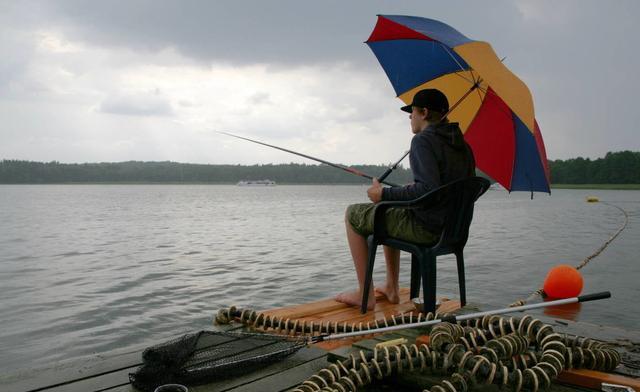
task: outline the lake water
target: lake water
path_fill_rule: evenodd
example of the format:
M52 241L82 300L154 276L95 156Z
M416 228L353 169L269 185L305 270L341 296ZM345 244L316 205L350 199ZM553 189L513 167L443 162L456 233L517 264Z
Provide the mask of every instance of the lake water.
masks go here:
M60 360L121 349L131 345L151 345L169 337L210 327L213 315L219 308L234 305L264 309L322 299L356 286L355 276L344 235L343 216L347 204L366 201L365 186L300 186L246 187L207 185L1 185L0 194L0 369L4 373L21 368L42 366ZM636 329L640 319L637 302L639 290L640 191L615 191L554 190L552 195L519 193L491 190L478 202L470 238L466 250L468 300L483 309L503 307L539 288L550 267L562 263L576 265L598 248L625 222L622 212L604 203L585 203L585 197L590 194L624 209L629 213L629 225L605 251L582 270L585 282L584 293L611 290L613 299L584 304L572 313L577 320ZM439 258L438 295L458 296L454 258ZM401 281L408 287L409 258L403 254ZM381 283L385 264L379 259L374 280Z

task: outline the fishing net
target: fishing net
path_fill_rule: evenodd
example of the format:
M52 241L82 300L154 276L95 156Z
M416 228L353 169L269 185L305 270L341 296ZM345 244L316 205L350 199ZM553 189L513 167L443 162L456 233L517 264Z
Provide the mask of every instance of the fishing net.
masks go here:
M134 387L142 391L152 391L159 385L174 383L186 385L199 385L242 374L281 359L292 354L308 344L308 339L301 337L294 337L277 335L235 332L207 331L195 332L146 349L142 355L143 365L128 376Z

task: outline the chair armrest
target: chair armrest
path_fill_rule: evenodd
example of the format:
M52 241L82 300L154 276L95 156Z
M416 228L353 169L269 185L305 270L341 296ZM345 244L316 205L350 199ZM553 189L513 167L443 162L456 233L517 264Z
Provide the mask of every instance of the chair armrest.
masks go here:
M404 208L409 209L421 207L426 204L430 204L432 201L431 199L437 196L436 192L445 187L446 185L434 189L415 199L398 201L382 201L376 204L374 208L374 236L377 238L384 238L388 237L385 225L385 214L388 209L393 207L396 208Z
M385 220L385 212L390 208L402 208L413 209L421 207L426 207L438 203L438 199L445 194L444 189L449 188L458 183L467 181L479 177L469 177L465 178L462 178L435 188L419 197L411 200L395 201L384 201L377 203L374 209L374 236L377 238L386 238L387 236L386 229L384 224ZM485 187L481 194L485 191L488 185L485 185ZM483 181L488 183L489 182L483 179Z

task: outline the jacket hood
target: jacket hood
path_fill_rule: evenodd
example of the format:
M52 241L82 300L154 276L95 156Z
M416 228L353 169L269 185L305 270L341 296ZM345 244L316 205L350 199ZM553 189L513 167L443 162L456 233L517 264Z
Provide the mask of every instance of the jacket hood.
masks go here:
M425 132L432 132L439 137L442 141L450 146L455 149L461 149L465 147L465 141L462 133L459 127L458 123L439 123L437 124L429 125L425 130Z

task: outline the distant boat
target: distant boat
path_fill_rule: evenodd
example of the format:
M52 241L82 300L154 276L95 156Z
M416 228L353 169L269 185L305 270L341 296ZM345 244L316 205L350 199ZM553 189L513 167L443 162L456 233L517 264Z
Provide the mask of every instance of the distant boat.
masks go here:
M238 182L236 186L274 186L276 185L275 181L274 181L266 179L264 180L243 180Z

